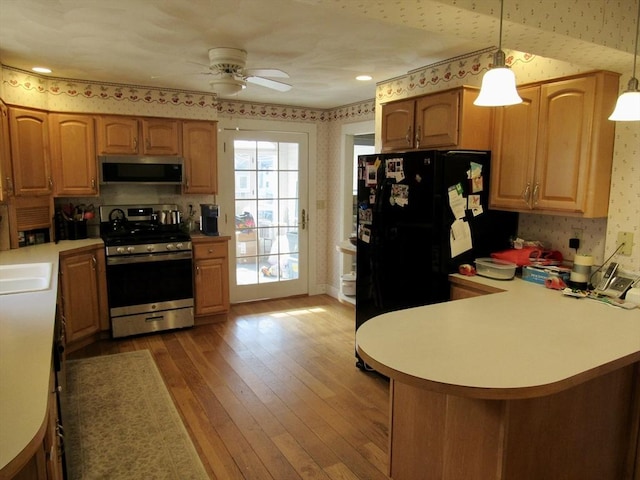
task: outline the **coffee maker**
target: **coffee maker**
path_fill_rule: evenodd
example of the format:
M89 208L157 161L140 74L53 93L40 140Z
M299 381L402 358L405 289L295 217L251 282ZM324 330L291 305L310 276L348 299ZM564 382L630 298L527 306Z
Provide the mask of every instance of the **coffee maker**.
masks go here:
M200 219L201 231L204 235L211 236L219 236L218 226L219 206L214 204L201 204L201 217Z

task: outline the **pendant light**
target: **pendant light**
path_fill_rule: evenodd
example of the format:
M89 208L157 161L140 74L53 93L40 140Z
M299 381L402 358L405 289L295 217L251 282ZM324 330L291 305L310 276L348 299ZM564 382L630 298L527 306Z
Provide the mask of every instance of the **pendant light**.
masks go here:
M636 28L635 45L633 67L633 74L628 84L627 90L620 95L618 99L613 113L609 116L609 120L618 121L640 121L640 97L639 82L636 76L636 61L638 53L638 33L640 30L640 1L638 7L638 17L636 21Z
M503 0L501 0L499 43L498 50L494 55L493 66L485 74L482 80L481 89L479 94L474 104L478 106L501 106L512 105L522 103L522 99L518 94L516 88L515 75L511 69L506 66L506 57L504 52L501 47L502 37L503 11Z

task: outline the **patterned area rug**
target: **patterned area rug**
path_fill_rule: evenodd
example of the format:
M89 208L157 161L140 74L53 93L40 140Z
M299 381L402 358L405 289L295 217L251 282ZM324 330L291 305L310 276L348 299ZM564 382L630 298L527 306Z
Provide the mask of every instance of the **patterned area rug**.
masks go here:
M67 394L63 414L68 473L69 480L108 479L208 479L207 475L149 350L67 361Z

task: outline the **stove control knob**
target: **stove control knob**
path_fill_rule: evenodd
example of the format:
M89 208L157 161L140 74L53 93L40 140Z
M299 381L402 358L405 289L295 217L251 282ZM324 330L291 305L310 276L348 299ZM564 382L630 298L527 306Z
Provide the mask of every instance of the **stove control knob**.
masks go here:
M136 248L132 246L128 246L130 247L127 247L127 253L134 253L135 249Z
M125 253L125 248L123 247L117 247L116 250L117 253L120 254Z
M146 247L147 251L151 252L154 251L154 247L153 245L149 245Z
M181 249L183 248L183 244L181 243L177 243L176 246L177 249Z

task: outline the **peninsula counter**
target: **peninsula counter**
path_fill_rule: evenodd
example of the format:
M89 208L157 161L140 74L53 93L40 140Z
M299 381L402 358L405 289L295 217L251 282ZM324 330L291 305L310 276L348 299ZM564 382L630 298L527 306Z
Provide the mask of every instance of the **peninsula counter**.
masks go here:
M500 281L452 275L451 283L496 293L382 314L364 323L356 333L357 352L369 365L390 378L391 410L390 414L389 473L394 480L440 479L445 480L472 479L531 480L564 478L586 480L639 480L638 437L640 410L640 309L626 310L587 299L576 299L522 280Z

